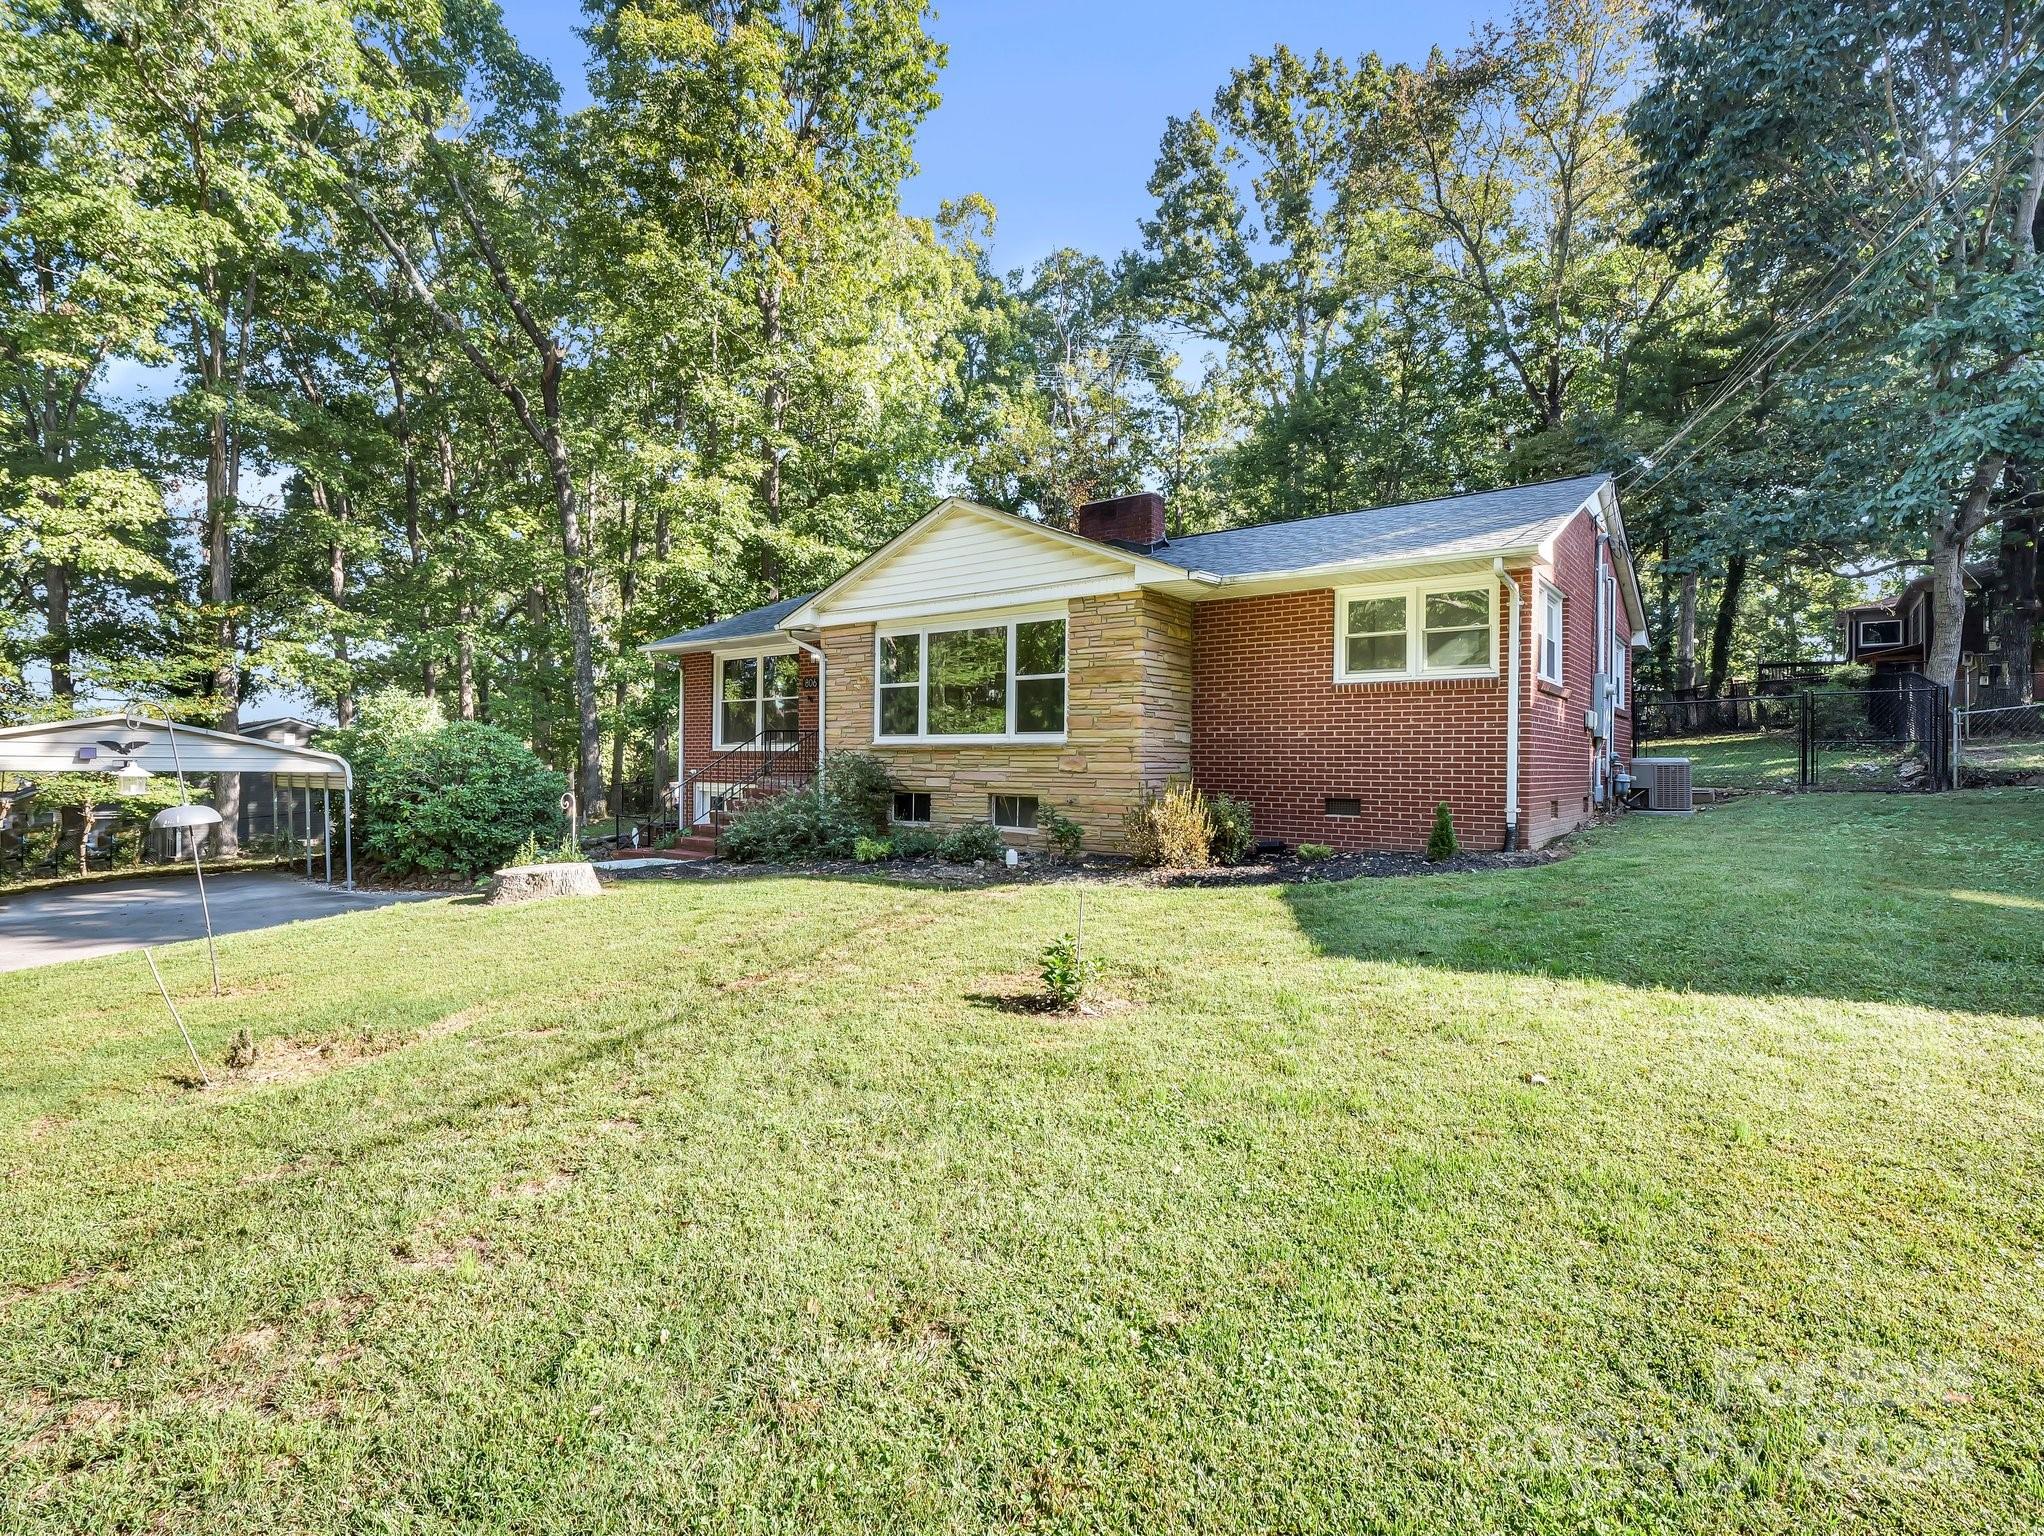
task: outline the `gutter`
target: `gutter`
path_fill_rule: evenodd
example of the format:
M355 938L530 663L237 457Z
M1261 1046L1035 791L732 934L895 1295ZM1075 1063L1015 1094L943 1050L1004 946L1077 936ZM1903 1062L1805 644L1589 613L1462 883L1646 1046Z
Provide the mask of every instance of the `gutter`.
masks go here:
M1504 822L1505 826L1504 849L1510 852L1518 847L1518 817L1519 805L1518 782L1520 718L1522 594L1516 581L1507 573L1503 557L1494 557L1493 569L1497 578L1510 592Z

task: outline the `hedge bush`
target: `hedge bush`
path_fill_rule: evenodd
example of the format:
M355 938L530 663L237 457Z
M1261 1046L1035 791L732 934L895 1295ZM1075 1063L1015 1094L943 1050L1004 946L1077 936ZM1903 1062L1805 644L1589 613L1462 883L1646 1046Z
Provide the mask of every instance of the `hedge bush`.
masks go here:
M558 803L568 784L564 775L546 767L522 741L499 729L476 722L458 721L381 746L371 772L356 779L365 851L395 875L444 874L472 879L510 863L528 841L556 842L567 828Z

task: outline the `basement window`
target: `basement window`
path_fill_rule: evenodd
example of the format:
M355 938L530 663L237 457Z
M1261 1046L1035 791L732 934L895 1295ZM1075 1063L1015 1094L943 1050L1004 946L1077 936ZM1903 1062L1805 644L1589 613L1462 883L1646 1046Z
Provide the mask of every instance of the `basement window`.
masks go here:
M896 791L892 797L892 821L897 824L910 825L928 825L931 819L931 797L928 792Z
M1360 797L1327 797L1324 801L1324 815L1331 817L1360 817L1362 811Z
M1039 801L1037 796L997 795L990 796L990 815L992 823L996 828L1007 831L1030 832L1037 828Z

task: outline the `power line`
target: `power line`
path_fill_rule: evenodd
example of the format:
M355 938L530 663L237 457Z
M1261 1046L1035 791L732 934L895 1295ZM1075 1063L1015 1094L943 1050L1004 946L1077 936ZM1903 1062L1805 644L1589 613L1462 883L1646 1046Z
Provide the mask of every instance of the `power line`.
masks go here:
M1967 165L1931 194L1903 228L1895 232L1829 300L1757 359L1740 365L1705 404L1692 413L1671 436L1633 468L1618 476L1621 485L1654 472L1661 457L1678 445L1712 413L1743 390L1841 302L1906 237L2038 106L2044 103L2044 92L2039 93L1996 132ZM1739 418L1734 411L1707 437L1695 445L1683 458L1632 489L1648 491L1693 459ZM1780 323L1756 346L1767 347ZM1844 264L1840 261L1826 277L1825 282Z

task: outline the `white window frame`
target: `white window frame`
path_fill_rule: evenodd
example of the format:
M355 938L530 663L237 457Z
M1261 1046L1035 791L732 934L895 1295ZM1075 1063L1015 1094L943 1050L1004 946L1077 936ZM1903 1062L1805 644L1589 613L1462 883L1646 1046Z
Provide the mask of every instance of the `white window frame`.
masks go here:
M1064 683L1067 720L1070 706L1071 628L1067 606L1033 610L945 616L940 620L876 625L872 653L872 744L876 746L923 745L1058 745L1066 742L1067 732L1017 732L1016 630L1019 625L1055 621L1065 625L1064 673L1027 674L1030 679L1060 677ZM1005 728L1001 733L932 735L928 730L928 668L931 636L959 630L1005 628ZM918 636L917 731L914 735L881 734L881 644L887 639L910 635Z
M1898 648L1906 644L1907 628L1905 621L1898 617L1862 617L1856 621L1856 650L1863 649L1885 650ZM1866 633L1867 627L1873 624L1894 625L1896 631L1894 640L1882 641L1869 640Z
M714 750L727 751L742 748L757 740L763 728L764 706L767 696L763 684L765 662L783 656L796 658L798 672L795 699L799 721L801 688L798 650L785 644L760 649L732 650L713 653L711 685L712 741ZM753 659L758 667L759 689L754 698L754 735L746 741L729 741L724 734L722 671L726 661ZM791 742L786 745L792 747L797 743ZM795 735L800 735L799 724Z
M1565 679L1566 596L1559 587L1542 577L1536 584L1538 624L1536 632L1536 674L1539 679L1556 686L1563 686ZM1547 667L1548 642L1553 641L1554 665L1552 672ZM1549 634L1550 612L1553 616L1553 633Z
M1378 582L1334 589L1334 681L1340 684L1359 685L1377 683L1494 677L1498 676L1498 584L1492 572L1486 571L1400 582ZM1484 593L1488 644L1486 662L1468 667L1433 667L1425 664L1425 601L1432 594L1478 591ZM1353 672L1347 667L1347 605L1351 600L1402 596L1406 602L1406 662L1403 669Z
M923 827L931 825L934 814L934 799L931 791L898 789L891 792L895 798L921 795L929 804L929 813L920 819L903 817L893 814L893 803L890 804L890 824L900 826Z

